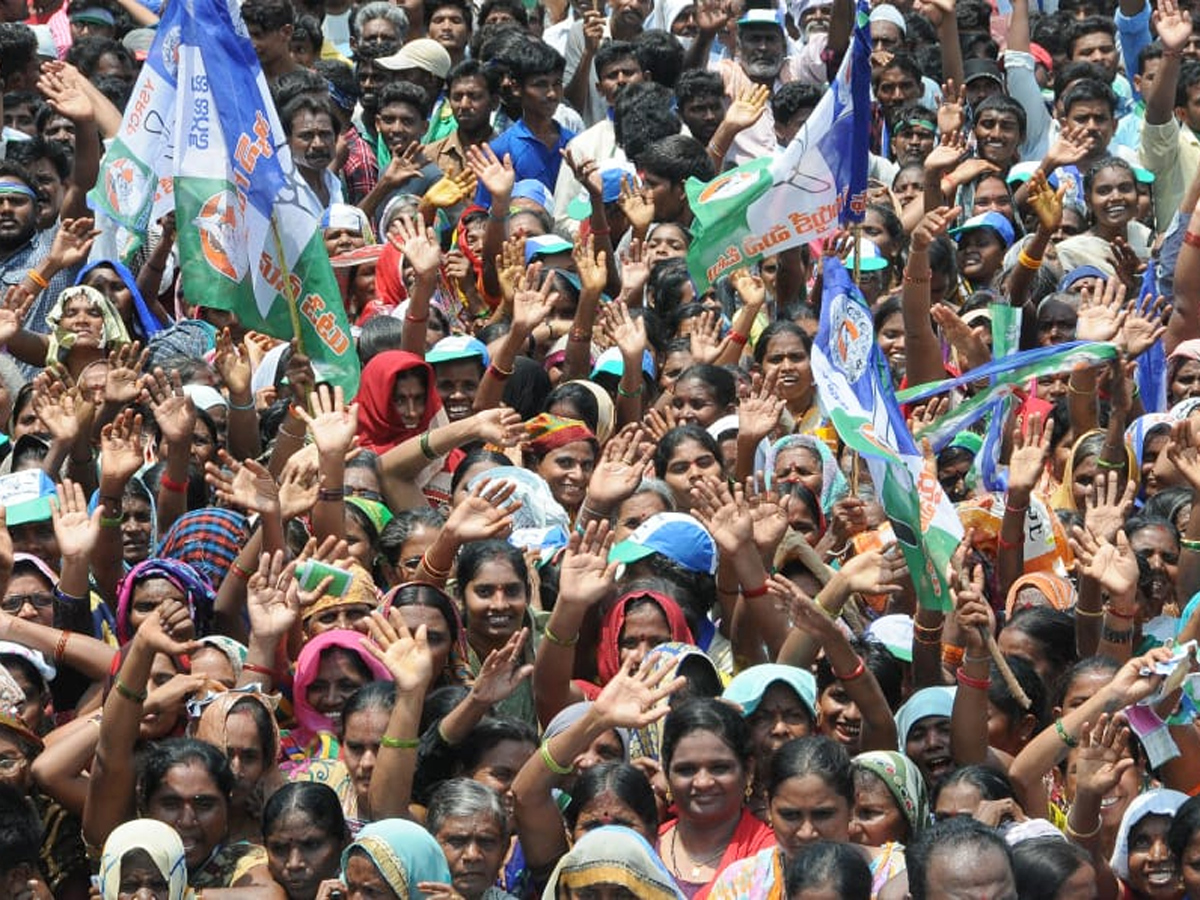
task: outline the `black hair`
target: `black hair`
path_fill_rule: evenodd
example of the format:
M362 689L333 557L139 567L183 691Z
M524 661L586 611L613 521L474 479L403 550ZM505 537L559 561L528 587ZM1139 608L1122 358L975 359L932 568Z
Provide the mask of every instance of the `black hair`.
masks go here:
M315 16L307 15L298 15L295 20L293 28L292 40L306 42L313 53L319 55L324 39L320 21Z
M974 107L974 115L976 122L983 112L989 110L1011 114L1016 118L1021 141L1025 140L1027 129L1027 115L1023 106L1006 94L994 94L985 98Z
M499 93L501 80L497 71L493 67L488 66L476 59L468 58L458 63L449 71L446 81L447 89L456 81L476 78L483 81L489 94L494 96Z
M390 608L397 609L408 607L423 607L437 610L446 622L448 634L452 645L458 640L458 617L455 613L453 602L446 593L434 585L420 582L413 582L400 587L391 595ZM465 584L460 574L460 583ZM497 541L485 543L503 543ZM468 544L468 548L474 545Z
M197 763L203 767L215 781L219 792L226 800L231 796L234 786L234 778L228 759L219 749L208 743L191 738L169 738L148 745L141 755L138 766L137 796L140 809L144 812L172 768Z
M639 66L653 82L670 89L674 88L684 70L685 52L682 44L676 36L670 32L654 29L645 29L635 37L633 41Z
M1123 169L1136 184L1136 177L1132 165L1121 157L1105 156L1089 168L1084 174L1084 189L1085 197L1091 193L1096 178L1101 171L1110 168Z
M1111 116L1115 116L1118 103L1118 99L1114 91L1108 84L1090 77L1086 77L1079 80L1070 87L1062 97L1061 106L1065 115L1069 115L1070 110L1073 105L1080 102L1102 102L1107 105Z
M335 131L339 120L331 102L327 99L315 97L310 94L304 93L295 97L282 106L279 112L280 119L286 135L291 136L294 119L302 113L309 113L315 116L324 114L328 116ZM322 79L322 89L325 90L324 83Z
M313 64L313 71L328 82L328 90L331 101L344 114L351 112L359 96L359 90L353 67L346 63L336 60L316 59Z
M512 461L505 455L495 450L491 450L484 447L477 447L467 452L457 466L451 480L450 491L452 495L457 491L470 469L483 462L492 462L499 466L507 466L512 465Z
M669 774L674 754L680 740L692 733L702 731L714 734L731 750L745 770L753 756L753 748L749 727L744 718L728 704L715 698L690 698L671 709L663 723L660 755L664 772Z
M906 848L906 858L910 900L926 900L930 890L928 879L934 854L956 854L963 858L962 865L968 865L970 859L979 860L985 851L997 852L1003 855L1007 865L1011 866L1011 853L1003 838L994 829L989 828L969 817L960 816L936 823L920 832L914 842Z
M613 114L613 124L616 143L623 148L627 158L636 158L657 141L679 134L682 128L682 122L674 110L673 98L669 89L653 81L629 83L618 91L614 99Z
M1035 606L1018 609L1004 626L1020 632L1036 643L1042 655L1053 671L1056 679L1078 659L1074 636L1075 631L1074 622L1069 613L1046 606Z
M19 22L2 22L0 26L0 86L11 76L27 68L37 52L37 38L31 27Z
M1164 518L1174 523L1179 527L1177 519L1180 512L1191 507L1194 497L1194 491L1188 486L1172 486L1158 492L1146 502L1143 508L1143 514L1157 518Z
M1127 537L1132 538L1134 534L1149 528L1160 528L1166 530L1177 544L1180 538L1179 531L1172 521L1164 517L1157 517L1142 512L1127 519L1122 527Z
M0 178L13 178L22 181L31 191L38 192L38 186L36 181L33 176L25 166L17 163L8 159L0 159ZM10 148L14 144L9 144Z
M70 156L62 144L48 140L39 135L25 141L10 141L7 146L7 159L15 164L30 166L43 159L48 161L60 179L66 180L71 174L72 166Z
M475 577L480 567L485 563L495 560L508 562L528 592L529 580L528 569L525 557L521 550L503 540L492 539L468 543L461 549L458 559L456 574L456 588L460 599L464 599L467 586Z
M271 714L263 704L252 697L248 696L234 702L227 712L226 719L236 714L248 714L253 721L260 740L260 744L264 760L268 762L278 757L279 749L275 725L272 720Z
M411 82L397 80L388 82L379 90L377 104L378 109L382 110L390 104L403 104L411 106L417 110L423 119L427 119L430 115L432 100L424 89Z
M403 546L420 526L438 530L445 524L445 518L437 511L427 506L402 510L388 523L380 534L379 545L380 551L392 566L396 566L400 561L400 553Z
M274 826L285 815L295 812L305 813L313 826L330 837L339 840L343 846L351 839L342 808L336 792L326 784L310 781L286 782L273 793L265 804L262 815L262 829L264 838L269 839Z
M119 42L110 38L99 36L88 36L73 42L65 57L66 61L74 65L90 80L94 80L97 74L97 67L104 56L111 55L124 62L131 70L135 70L136 66L132 56L126 47Z
M574 831L580 814L598 797L611 793L628 806L646 826L649 834L658 833L658 812L653 793L646 775L636 767L624 762L608 762L593 766L579 774L571 791L571 802L562 815L569 830Z
M42 843L43 828L32 802L18 789L8 784L0 784L0 873L6 874L21 866L28 866L36 872Z
M770 341L777 336L784 334L798 337L807 353L811 353L812 345L812 338L796 324L788 320L777 320L766 327L759 336L754 348L754 355L755 363L761 366L765 358Z
M473 29L473 5L465 0L427 0L424 4L424 18L425 28L428 29L437 10L441 8L452 7L460 11L463 16L468 33Z
M1091 859L1086 850L1074 843L1056 838L1041 837L1020 841L1012 850L1012 862L1018 896L1024 900L1056 900L1066 883L1083 865L1091 865ZM1174 821L1179 822L1178 813Z
M295 20L295 13L294 8L290 0L245 0L242 6L242 17L247 26L257 26L266 31L276 31L285 26L293 25Z
M650 269L650 275L647 281L647 296L652 301L655 312L661 317L667 319L673 318L683 301L684 291L692 282L686 259L677 257L671 257L656 261ZM670 332L674 334L674 327Z
M903 311L901 298L897 296L891 296L879 304L873 314L873 323L876 333L878 333L886 321L893 316Z
M710 364L694 363L680 374L676 384L688 380L698 380L712 390L716 404L723 409L735 403L737 399L737 381L728 369Z
M1137 75L1144 75L1146 63L1151 60L1159 60L1163 58L1165 49L1161 42L1156 40L1142 47L1138 54L1137 63Z
M772 115L777 123L784 123L789 121L802 111L814 109L825 91L813 84L800 81L792 81L783 85L774 92L770 99Z
M12 109L21 106L30 106L35 122L37 115L45 104L40 94L32 90L11 90L3 94L3 104L5 108ZM3 33L0 31L0 48L2 45ZM4 23L0 23L1 29Z
M914 57L909 53L902 50L894 53L889 61L877 69L873 70L872 75L873 81L877 83L878 79L885 70L898 69L909 75L920 85L924 76Z
M681 75L675 87L675 94L678 107L682 107L693 100L703 97L717 97L724 98L724 86L721 77L718 73L705 69L690 69Z
M561 74L565 68L565 61L562 55L545 43L538 40L526 39L522 43L511 48L509 58L512 68L512 76L517 83L523 85L526 81L539 76Z
M901 705L904 677L904 668L901 662L889 652L883 644L875 640L856 637L850 640L851 646L862 659L867 669L876 679L888 703L889 709L897 709ZM839 680L827 658L823 656L818 659L816 673L817 692L818 696Z
M1174 814L1167 836L1167 844L1176 860L1181 861L1184 853L1196 834L1200 829L1200 797L1192 796L1182 804Z
M314 71L306 68L298 68L281 75L271 86L271 94L277 110L281 110L301 96L307 96L318 101L329 102L329 88L325 79Z
M1099 32L1105 33L1116 41L1116 22L1111 18L1098 15L1088 15L1082 19L1076 20L1067 37L1069 51L1073 53L1075 43L1081 38L1087 35Z
M365 366L373 357L382 352L402 348L403 321L393 316L377 315L367 320L363 326L358 340L357 349L361 364Z
M594 56L594 66L598 77L600 77L603 69L617 60L630 59L637 61L637 53L632 42L616 40L612 40L601 43Z
M501 743L510 742L524 743L536 747L538 743L537 732L530 724L522 720L511 718L485 718L473 728L459 746L459 751L456 756L458 774L471 773L479 766L485 755Z
M1009 717L1011 722L1015 724L1026 714L1034 715L1038 731L1046 724L1047 714L1047 689L1031 663L1023 657L1006 654L1005 658L1018 683L1030 702L1029 709L1024 708L1016 699L993 662L992 664L991 685L988 691L988 700L998 710Z
M694 441L700 444L719 460L721 456L720 450L715 440L706 429L694 424L687 424L670 429L660 440L655 450L653 459L656 477L664 478L671 458L680 445L687 441Z
M580 383L572 382L564 382L555 387L545 398L541 411L547 411L557 404L562 403L570 404L575 415L569 416L583 422L593 434L597 432L599 420L599 405L595 395Z
M502 392L502 404L518 412L523 420L530 420L542 409L543 399L551 392L551 379L545 368L533 360L523 356L517 356L513 362L513 376L506 379Z
M502 10L508 12L514 21L524 28L528 26L528 16L523 3L518 0L485 0L480 9L478 19L479 26L483 27L492 12L496 10Z
M935 808L941 792L949 787L962 783L975 788L980 794L982 800L1016 799L1015 790L1007 775L990 766L979 764L961 767L951 772L938 781L931 792L930 806Z
M675 134L647 145L643 151L636 155L635 162L639 169L677 185L681 185L692 177L702 181L711 181L715 176L714 166L704 147L693 137Z
M845 900L869 900L872 895L872 874L861 848L847 843L818 841L799 848L789 859L785 875L786 897L797 897L809 889L821 889Z
M853 807L855 801L854 772L849 755L841 744L824 735L812 735L791 740L781 746L775 753L771 761L769 778L767 782L768 795L772 797L787 780L811 775L819 777L831 791L844 799L849 807Z

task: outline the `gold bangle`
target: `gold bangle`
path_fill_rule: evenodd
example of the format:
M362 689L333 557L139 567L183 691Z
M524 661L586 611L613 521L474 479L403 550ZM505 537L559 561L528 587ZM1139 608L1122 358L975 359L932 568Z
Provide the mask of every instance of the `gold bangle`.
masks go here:
M1028 255L1022 247L1018 254L1018 263L1024 268L1031 271L1036 271L1041 268L1043 261L1041 258L1034 258Z
M1077 605L1074 610L1076 617L1091 618L1102 618L1105 614L1105 609L1095 610L1082 609Z
M421 564L429 574L439 579L444 579L448 578L451 572L450 568L443 570L439 570L429 561L428 550L423 553L421 560Z
M566 648L574 647L578 642L579 638L578 634L568 639L561 638L554 633L547 624L543 629L543 635L547 641L554 645Z
M1068 837L1072 837L1077 840L1088 840L1097 836L1103 827L1103 820L1098 816L1097 825L1092 831L1085 833L1078 833L1071 825L1069 815L1063 829Z

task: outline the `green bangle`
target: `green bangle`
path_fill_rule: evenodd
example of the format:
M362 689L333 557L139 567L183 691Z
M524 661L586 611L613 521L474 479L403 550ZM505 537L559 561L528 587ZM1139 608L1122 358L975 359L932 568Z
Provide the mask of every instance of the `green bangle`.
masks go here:
M122 524L123 520L122 517L118 517L110 518L101 516L100 521L100 526L103 528L119 528Z
M548 746L548 742L544 742L539 749L539 756L550 771L559 775L571 775L574 771L574 766L563 766L556 761L551 754Z
M427 430L420 438L420 448L425 458L431 461L437 459L438 454L432 449L430 434Z
M619 396L629 398L639 397L644 393L645 389L644 383L640 383L636 391L626 391L619 383L617 389Z
M415 738L403 739L395 738L385 734L380 739L380 746L397 749L416 749L419 745L419 739Z
M1098 468L1113 470L1123 469L1127 465L1123 462L1114 462L1098 458L1096 464Z
M1078 740L1069 734L1064 727L1062 718L1057 718L1054 723L1056 732L1058 736L1067 747L1072 749L1078 747Z
M137 692L130 688L121 680L119 676L114 676L114 680L113 685L118 694L128 700L135 703L144 703L148 696L146 691Z
M1179 542L1182 550L1193 552L1200 552L1200 540L1184 538L1181 538Z

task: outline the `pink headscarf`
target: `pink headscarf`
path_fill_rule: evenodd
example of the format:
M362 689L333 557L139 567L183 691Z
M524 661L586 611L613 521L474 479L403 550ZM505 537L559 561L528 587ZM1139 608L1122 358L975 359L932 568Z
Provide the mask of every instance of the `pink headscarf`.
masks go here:
M333 734L336 730L333 721L313 708L307 700L307 690L315 679L322 656L326 650L338 648L357 655L373 674L374 680L393 681L389 670L363 647L363 642L369 639L359 632L345 629L335 629L321 634L307 641L302 649L296 662L293 686L293 700L294 714L299 727L292 730L291 737L303 746L318 732Z

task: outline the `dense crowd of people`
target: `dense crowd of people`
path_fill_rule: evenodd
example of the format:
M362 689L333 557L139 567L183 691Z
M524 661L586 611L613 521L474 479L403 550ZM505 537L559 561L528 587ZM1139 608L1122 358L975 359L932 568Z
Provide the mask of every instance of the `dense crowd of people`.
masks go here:
M0 0L0 424L0 898L316 900L983 898L1200 898L1200 740L1194 640L1200 630L1200 217L1200 43L1184 0L900 0L870 9L870 201L861 224L700 283L688 185L783 150L820 102L854 39L857 11L845 0L610 0L608 6L564 0L243 0L241 11L295 166L322 208L325 243L362 366L357 390L329 379L301 341L249 330L236 313L191 302L177 238L199 224L158 218L125 256L88 205L148 54L165 48L156 0ZM947 571L949 603L918 594L866 462L841 442L811 362L828 259L841 257L869 307L885 377L897 391L943 381L1041 346L1043 366L943 445L923 444L928 476L954 505L966 533ZM918 436L995 387L987 376L901 408ZM1055 365L1054 346L1089 341L1099 364Z

